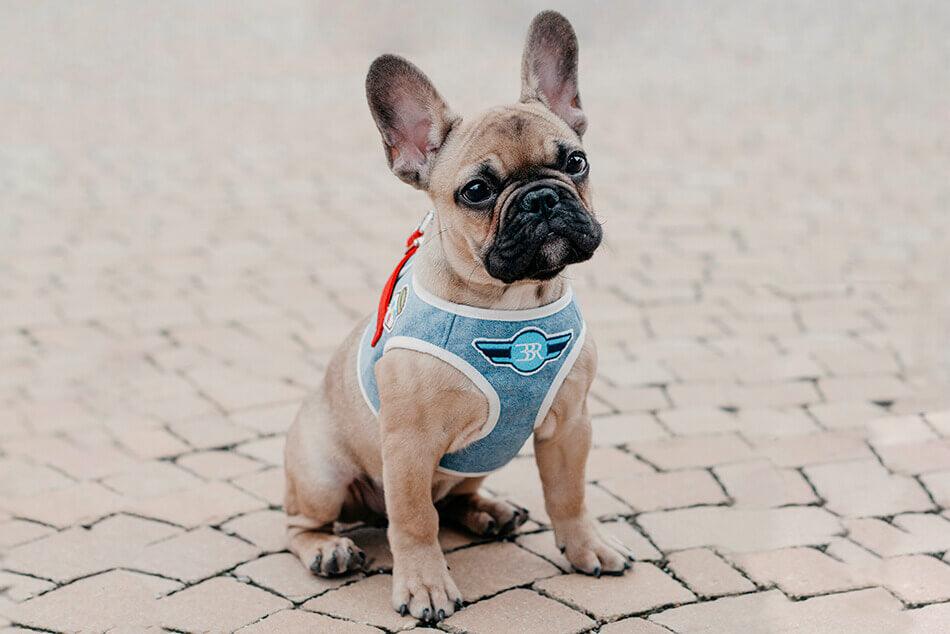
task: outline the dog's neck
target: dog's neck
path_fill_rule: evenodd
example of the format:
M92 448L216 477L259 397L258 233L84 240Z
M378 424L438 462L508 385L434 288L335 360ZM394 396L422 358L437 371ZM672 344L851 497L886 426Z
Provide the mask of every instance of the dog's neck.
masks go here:
M482 265L473 263L472 247L447 231L441 231L435 221L427 233L425 241L414 258L413 273L421 285L432 294L453 303L476 307L503 310L529 309L552 303L562 297L568 290L568 283L560 276L545 281L527 280L505 284L489 276Z

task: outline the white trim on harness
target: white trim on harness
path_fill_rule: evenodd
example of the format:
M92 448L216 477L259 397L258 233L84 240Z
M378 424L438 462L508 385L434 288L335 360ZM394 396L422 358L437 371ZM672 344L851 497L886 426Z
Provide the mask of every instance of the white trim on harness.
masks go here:
M371 333L374 326L371 322L366 327L358 345L356 367L356 373L357 383L364 399L371 412L378 417L379 412L370 399L363 381L362 366L362 359L364 347L364 343L367 338L372 336Z
M573 299L573 290L569 286L561 298L549 304L535 308L527 309L495 310L453 303L432 294L420 284L417 277L413 274L412 281L413 290L420 300L434 307L449 313L476 319L512 322L535 320L551 316L567 307Z
M562 384L571 370L585 343L586 331L586 322L582 321L581 328L579 335L563 365L559 369L552 382L540 406L534 425L534 429L537 429L545 419Z

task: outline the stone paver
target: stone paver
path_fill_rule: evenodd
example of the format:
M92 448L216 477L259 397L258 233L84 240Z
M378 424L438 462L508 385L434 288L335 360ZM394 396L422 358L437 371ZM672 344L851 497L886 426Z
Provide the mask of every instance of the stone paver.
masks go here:
M290 606L290 602L272 594L232 579L222 577L208 580L164 598L158 604L161 622L164 627L185 631L231 631L256 621L272 613Z
M592 421L592 439L595 446L599 447L607 445L622 445L640 441L667 438L669 434L654 417L648 414L636 413L620 413L594 417Z
M173 465L165 462L144 462L121 473L102 480L103 484L127 498L138 499L161 496L167 496L193 488L202 483L200 479Z
M82 630L103 631L118 627L153 627L161 625L157 598L180 588L180 584L156 577L132 572L117 570L86 578L57 590L17 605L5 613L12 622L34 628L78 631ZM121 595L121 600L114 599Z
M237 630L242 634L267 634L273 632L279 632L289 634L308 634L312 632L319 632L329 634L378 634L381 630L372 627L302 610L283 610L270 615L255 623Z
M3 563L7 569L63 582L119 567L129 567L150 545L156 547L181 532L178 528L158 522L127 516L117 515L101 522L89 529L74 527L22 545L10 550ZM169 566L180 565L185 562L168 562Z
M908 610L906 614L910 621L914 631L923 632L938 632L943 629L950 618L950 604L945 603L931 605L916 609Z
M950 601L950 564L926 555L909 555L884 560L875 572L878 581L908 605Z
M950 409L944 411L930 412L925 414L924 417L939 434L945 437L950 436Z
M734 434L715 434L680 437L656 441L631 444L631 451L649 463L663 469L677 469L702 467L739 462L750 459L754 455L746 443Z
M136 514L157 519L190 528L206 524L215 524L248 512L257 510L267 507L265 502L227 483L217 482L209 482L184 491L145 499L130 503L127 508Z
M32 522L15 519L0 523L0 548L8 549L21 544L39 539L50 534L53 530L46 526Z
M950 440L920 442L889 445L878 449L877 452L885 466L890 470L896 473L914 475L950 470Z
M275 552L283 550L287 547L285 534L286 520L285 513L278 511L262 510L240 516L221 525L221 530L229 534L233 534L255 545L264 552Z
M698 470L684 470L675 472L652 474L636 474L620 478L603 480L600 484L603 488L624 500L636 511L650 511L700 505L714 505L727 502L726 496L716 481L708 471Z
M440 628L448 631L868 633L936 632L950 619L950 337L949 182L950 7L942 3L804 2L793 3L603 3L596 12L563 6L578 31L595 207L605 226L605 245L591 261L568 272L598 347L600 371L591 389L592 450L587 469L587 510L636 555L632 576L599 580L575 575L554 542L530 442L513 463L486 480L486 490L529 508L532 518L514 537L494 543L445 527L439 539L468 604ZM284 435L304 395L318 385L333 350L359 317L371 311L405 235L431 203L389 174L365 103L364 74L372 57L388 50L417 61L460 114L516 98L520 45L532 8L496 1L406 8L400 4L348 3L345 10L294 0L277 3L106 3L0 5L0 451L0 628L96 631L394 631L418 626L389 607L392 563L384 527L342 527L369 555L366 574L330 581L313 578L286 550L282 468Z
M468 602L473 602L483 597L495 594L511 587L520 586L535 580L559 574L560 570L549 562L512 543L493 543L454 551L445 558L450 569L466 570L465 575L459 575L456 582L464 600Z
M49 591L56 587L54 583L28 576L5 572L0 572L0 586L3 590L5 597L11 600L21 602Z
M264 588L289 599L295 603L301 603L313 597L351 582L355 577L324 578L313 575L308 569L301 565L297 557L289 553L278 553L254 560L235 568L233 573L237 578L250 580L257 586Z
M192 454L184 456L177 461L179 465L203 478L224 480L261 470L264 466L260 463L232 452L220 451L210 451Z
M699 596L708 598L754 591L756 586L719 557L714 552L707 549L695 549L676 552L670 555L668 565L677 578L684 582L690 590Z
M34 495L0 500L0 508L19 517L62 528L95 520L120 510L122 506L122 498L100 484L93 482L86 482L38 495Z
M922 553L934 553L950 550L950 520L935 514L907 514L895 516L890 523L877 519L867 518L846 520L844 524L851 539L866 549L883 557Z
M821 594L850 590L868 585L863 578L848 566L815 549L809 548L791 548L759 553L751 553L733 556L733 562L760 586L770 586L774 584L788 596L798 598Z
M796 408L748 408L737 411L740 426L739 430L745 438L771 438L809 434L820 430L819 426L804 409Z
M635 614L649 611L665 605L680 604L696 599L692 593L651 563L638 563L623 577L604 577L597 579L578 574L564 575L537 582L534 586L547 595L583 610L601 619L613 620L622 615Z
M708 546L713 546L724 552L749 552L803 545L819 545L828 543L832 537L842 531L839 520L823 509L811 507L789 507L765 510L757 509L739 509L720 507L699 507L665 512L644 513L637 520L655 544L663 551Z
M859 400L853 401L834 401L812 405L808 409L821 425L827 429L834 429L863 427L870 421L880 417L887 411L881 406L871 402Z
M791 469L779 469L764 460L721 466L714 469L715 474L737 506L766 508L793 505L804 505L817 503L818 499L814 492L798 471Z
M153 573L191 583L216 575L258 555L258 549L237 538L228 536L217 530L205 527L199 528L147 546L131 563L131 567L137 570Z
M593 481L602 481L615 477L619 474L626 476L633 474L648 473L653 473L653 469L641 461L615 447L593 448L587 462L586 475L587 479Z
M670 630L642 618L629 618L623 620L607 624L599 631L603 634L665 634Z
M950 470L935 473L923 475L920 480L940 507L945 508L950 507Z
M778 590L768 592L721 598L711 602L683 606L664 611L650 617L651 621L658 623L674 632L707 633L727 631L764 633L776 631L775 627L765 621L768 617L775 621L786 616L788 600Z
M222 417L212 417L189 420L170 425L170 430L177 436L181 438L191 446L197 449L209 449L230 446L254 437L253 432L237 425Z
M805 473L815 486L819 494L827 500L827 508L837 513L850 516L883 516L912 511L927 511L933 509L933 504L920 484L909 477L890 473L874 459L806 467Z
M466 632L490 634L503 631L520 632L527 634L569 634L586 630L595 623L592 619L557 602L525 589L514 589L481 602L450 617L445 623L446 628L453 632Z
M664 426L675 434L681 435L718 433L735 431L741 426L737 416L718 408L708 407L684 407L661 412L657 415Z
M825 634L847 631L881 634L913 631L908 616L902 612L899 601L882 589L869 589L817 597L799 602L790 602L777 591L719 599L710 604L688 605L655 615L650 618L678 633L746 632L756 634L780 634L796 632L818 632Z
M775 439L753 439L757 454L766 458L778 467L799 467L815 464L823 464L860 459L872 459L873 455L863 438L856 434L828 432L828 433L802 435Z
M406 629L416 621L410 616L402 617L394 611L391 605L392 579L390 575L379 574L322 595L303 603L303 609L336 615L343 618L392 630Z

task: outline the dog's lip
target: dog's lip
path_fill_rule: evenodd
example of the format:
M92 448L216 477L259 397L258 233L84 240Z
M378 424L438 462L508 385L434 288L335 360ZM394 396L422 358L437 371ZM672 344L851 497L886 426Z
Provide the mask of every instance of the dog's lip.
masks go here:
M538 270L533 273L533 275L537 275L554 274L558 273L566 268L566 265L559 265L552 267Z

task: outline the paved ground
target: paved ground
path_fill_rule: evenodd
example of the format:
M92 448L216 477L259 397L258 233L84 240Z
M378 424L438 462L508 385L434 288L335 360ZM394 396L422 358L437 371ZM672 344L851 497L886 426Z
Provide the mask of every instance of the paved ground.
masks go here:
M716 3L567 4L582 39L582 85L590 116L589 149L608 242L595 261L573 273L603 360L592 397L596 445L588 473L590 507L641 559L628 577L596 580L568 574L547 529L532 459L525 455L488 482L491 489L530 508L535 520L515 540L485 544L446 530L447 559L469 605L441 628L480 632L938 632L950 622L950 196L950 10L946 3ZM368 312L406 232L426 209L425 199L389 176L362 95L362 75L375 53L395 49L417 59L460 112L515 97L521 34L536 9L520 2L467 7L412 3L409 8L282 2L33 3L23 0L0 7L0 627L52 630L204 630L365 632L413 627L388 609L390 559L380 530L360 531L374 571L342 582L311 579L284 549L281 506L281 437L302 395L319 380L328 353L359 315Z

